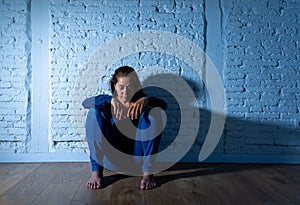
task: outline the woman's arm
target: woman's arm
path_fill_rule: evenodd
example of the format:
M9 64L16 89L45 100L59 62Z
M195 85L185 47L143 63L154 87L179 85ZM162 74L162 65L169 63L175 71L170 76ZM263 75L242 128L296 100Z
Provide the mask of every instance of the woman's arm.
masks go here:
M108 103L112 103L111 102L112 97L109 95L97 95L99 96L95 96L85 99L82 104L84 108L90 109L91 108L104 108Z
M142 112L146 106L155 107L159 107L163 109L165 109L167 108L167 104L162 100L158 98L152 96L150 97L143 97L138 100L135 102L130 104L130 107L129 107L127 116L131 118L132 119L137 119L138 117Z

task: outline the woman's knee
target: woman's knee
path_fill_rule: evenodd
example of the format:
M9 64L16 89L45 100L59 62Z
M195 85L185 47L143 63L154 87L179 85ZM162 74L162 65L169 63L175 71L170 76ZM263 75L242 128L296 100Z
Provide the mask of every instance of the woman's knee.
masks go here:
M146 129L150 127L154 127L156 128L161 126L163 122L162 120L162 116L160 112L154 111L150 111L152 112L142 113L142 114L139 120L139 128L142 129Z
M102 125L106 119L105 114L103 113L104 112L98 109L92 108L90 109L89 110L87 116L86 123L87 127L89 125L98 124L98 126Z
M96 109L94 108L90 108L88 111L88 116L95 116L96 112Z
M106 119L106 118L105 114L103 110L101 110L94 108L90 108L92 109L89 109L87 116L87 118L98 119Z
M89 123L90 122L96 120L96 116L97 110L95 108L91 108L91 110L90 108L87 114L86 121L88 125Z
M100 139L103 134L107 134L108 127L108 123L107 122L101 113L101 110L93 108L91 108L88 112L86 122L86 134L88 139L92 139L90 140L91 142L95 139Z
M153 109L149 111L144 110L141 116L140 120L147 123L158 123L162 121L162 114L159 110L155 110Z

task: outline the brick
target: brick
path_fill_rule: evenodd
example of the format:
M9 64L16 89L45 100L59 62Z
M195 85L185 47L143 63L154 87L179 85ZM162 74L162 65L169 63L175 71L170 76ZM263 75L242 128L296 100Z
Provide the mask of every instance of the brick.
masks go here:
M2 95L0 95L0 101L1 103L6 102L4 103L10 102L14 99L10 96Z
M19 115L5 115L4 118L5 121L9 122L13 122L20 121L22 117ZM13 113L15 111L8 111Z
M22 128L7 128L8 133L11 134L17 135L26 136L27 132L26 129Z
M16 153L17 145L17 143L15 142L4 141L0 141L0 152L5 153Z
M246 113L249 112L249 107L239 106L228 106L227 109L228 112L242 112Z

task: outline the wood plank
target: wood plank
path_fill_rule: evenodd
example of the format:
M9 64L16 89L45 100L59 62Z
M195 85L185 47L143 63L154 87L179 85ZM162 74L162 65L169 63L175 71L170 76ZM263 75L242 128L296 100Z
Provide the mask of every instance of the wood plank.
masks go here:
M24 178L38 168L41 164L39 163L28 163L30 164L24 163L18 163L20 164L12 163L1 163L0 166L0 180L2 185L0 187L0 196L1 196L6 192L13 187L18 183Z
M281 204L288 204L289 200L281 193L279 192L275 189L271 185L267 183L266 178L259 173L261 173L266 171L266 165L252 165L252 167L247 170L240 172L238 172L235 176L235 178L239 180L242 185L247 189L249 195L251 195L257 199L260 203L267 204L272 204L276 203Z
M208 189L210 189L206 182L203 178L201 179L198 177L180 179L176 180L176 182L178 189L178 193L180 193L181 197L184 202L184 204L192 204L190 205L199 204L217 204L215 200L214 202L210 197L210 193L211 193L215 194ZM217 188L216 191L217 193Z
M33 205L39 205L43 204L44 205L63 205L70 204L70 203L76 192L78 188L79 187L72 184L68 186L67 184L51 184L47 186L47 187L37 198L32 204Z
M86 183L90 177L91 175L91 171L89 170L85 170L82 176L83 179L76 194L70 204L109 204L111 190L112 186L110 185L122 178L122 176L118 175L115 174L115 173L104 170L104 188L95 190L91 190L86 187Z
M84 204L179 204L199 204L203 205L208 204L265 204L269 205L292 204L299 204L300 200L300 165L275 165L241 164L179 164L165 171L155 175L157 181L160 186L154 189L146 191L139 188L141 177L132 177L121 175L108 171L104 171L104 182L105 186L103 189L91 190L86 188L86 183L91 174L89 163L32 163L20 164L0 164L0 180L1 184L10 184L9 188L3 189L4 185L0 187L4 192L0 199L0 205L19 204L69 204L73 205ZM11 182L15 183L12 187Z
M62 170L65 165L66 164L60 163L44 163L35 170L35 171L31 173L27 176L15 186L6 192L6 194L11 195L39 195L50 183L58 173Z
M275 171L283 176L287 181L287 183L293 184L296 185L300 185L300 179L299 175L300 171L300 166L298 165L277 165L274 167L273 165L274 171Z
M202 176L203 180L202 186L198 184L198 187L202 187L197 191L204 196L201 199L201 203L206 204L241 204L250 205L254 204L258 205L260 204L254 195L250 195L244 183L238 178L235 176L245 168L243 167L238 167L234 165L234 168L226 167L226 165L222 165L217 167L213 170L211 170L212 174L208 172ZM192 182L187 182L185 183L189 184Z
M295 165L270 165L267 167L265 167L263 171L259 170L257 172L258 175L265 179L266 183L279 193L289 200L291 204L298 203L300 202L300 179L299 175L300 171L300 166L295 167Z
M63 166L62 170L58 173L47 187L37 198L32 205L37 204L43 204L48 205L55 204L59 205L60 204L70 204L71 201L76 193L84 178L82 176L83 173L87 172L88 168L87 163L65 163L61 164Z
M227 169L224 169L223 165L211 165L209 166L205 165L203 166L195 166L195 168L181 167L185 170L179 170L176 174L173 170L173 173L168 177L176 183L177 189L175 194L179 195L181 199L183 204L224 204L223 197L229 197L231 203L237 200L235 194L232 189L228 189L228 185L224 183L228 182L228 180L224 180L224 175L230 173ZM226 187L225 192L224 190L224 186ZM219 168L222 167L222 169ZM220 177L217 176L220 175Z
M52 184L62 184L71 185L78 184L78 186L82 183L85 177L83 177L83 174L88 173L89 169L89 167L87 163L64 163L63 169L57 174L51 183Z
M174 202L178 203L179 204L184 204L184 200L181 193L178 191L179 189L177 181L178 181L179 177L183 171L175 170L169 170L155 175L156 180L158 184L158 187L152 190L147 191L143 191L146 197L147 204L159 204L174 204Z
M3 205L31 205L34 200L36 199L37 195L5 195L1 197L0 198L0 204Z
M164 193L158 188L154 188L156 189L146 190L142 190L141 193L143 196L143 200L145 204L149 205L166 204L168 204L167 203L163 195ZM174 202L173 203L174 205Z
M113 184L112 185L110 200L111 204L138 204L136 205L142 204L146 204L145 198L143 194L144 190L140 190L139 186L141 178L139 177L129 177L118 181Z
M275 189L286 197L288 200L289 201L288 204L300 204L300 185L299 185L284 184L279 187L277 186L273 188Z

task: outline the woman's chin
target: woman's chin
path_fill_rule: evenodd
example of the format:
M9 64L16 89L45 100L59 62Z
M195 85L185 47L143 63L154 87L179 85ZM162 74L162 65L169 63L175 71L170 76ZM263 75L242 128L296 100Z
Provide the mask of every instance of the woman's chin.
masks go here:
M130 103L130 99L126 98L122 98L121 100L123 104L125 104Z

